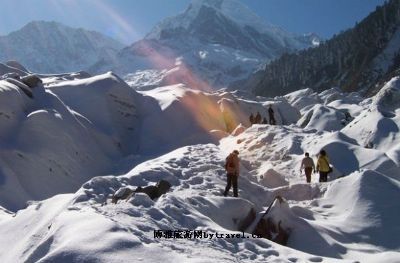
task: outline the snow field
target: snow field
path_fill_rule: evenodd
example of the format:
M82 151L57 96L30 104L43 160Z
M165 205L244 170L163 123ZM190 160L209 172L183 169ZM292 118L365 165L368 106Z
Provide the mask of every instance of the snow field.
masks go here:
M39 86L33 89L33 98L28 98L17 86L5 81L0 82L1 135L0 182L2 207L0 213L0 258L10 261L35 262L60 262L81 261L122 262L142 261L207 262L205 255L219 262L241 261L270 262L375 262L382 259L386 262L395 262L399 255L397 204L400 172L398 168L397 139L398 108L395 103L397 79L392 80L376 97L362 101L356 94L348 95L339 93L334 89L315 95L313 102L301 101L293 94L274 99L248 98L238 93L219 92L209 93L192 90L183 85L177 85L136 92L113 73L87 78L65 76L46 82L46 88ZM154 230L203 230L212 233L236 233L240 224L252 209L261 213L276 195L282 195L288 202L274 205L270 213L275 223L282 221L283 227L292 229L287 248L267 240L250 238L172 239L154 238ZM312 175L312 184L307 184L299 171L304 152L308 151L314 159L321 148L326 149L334 170L327 184L318 184L318 175ZM142 194L137 194L127 201L121 201L115 205L110 203L110 196L121 187L135 188L153 185L162 179L172 183L172 189L155 201ZM240 150L241 174L239 180L239 198L222 197L226 179L223 164L226 155L234 149ZM248 116L258 111L265 116L267 107L272 104L279 126L255 125L249 128ZM331 128L338 121L337 112L349 111L354 119ZM300 115L312 110L309 126L304 129L298 126ZM131 169L132 163L148 159ZM232 134L220 140L228 129ZM41 201L31 201L24 210L25 202L32 199ZM124 163L124 170L116 166ZM17 211L14 215L6 209Z

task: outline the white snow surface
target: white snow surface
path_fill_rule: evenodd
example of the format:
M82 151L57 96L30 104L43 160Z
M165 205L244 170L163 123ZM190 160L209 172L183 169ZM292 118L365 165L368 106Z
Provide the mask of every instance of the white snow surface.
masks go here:
M29 98L16 83L0 80L0 258L2 262L318 262L398 262L400 255L399 201L400 196L399 109L398 101L399 79L394 77L373 99L363 99L356 94L343 94L334 89L318 94L306 89L278 98L255 98L239 92L203 92L181 84L136 91L112 72L87 78L80 75L42 76L45 86L40 85L32 89L33 97ZM287 248L266 239L252 237L248 228L245 233L238 231L240 224L252 209L260 216L277 194L287 201L274 204L269 214L273 221L291 230ZM318 175L313 174L311 184L305 183L305 176L298 171L305 151L314 159L322 148L326 150L334 170L327 183L318 183ZM236 148L240 153L239 198L221 195L227 182L223 166L226 155ZM151 186L165 179L173 186L167 193L154 200L143 194L136 194L113 205L110 198L119 189ZM153 230L201 230L210 233L240 234L234 238L175 239L155 238ZM258 111L266 118L269 104L273 107L279 125L257 124L250 127L248 116ZM338 120L348 111L351 117L342 123ZM299 125L307 114L311 116L306 126Z

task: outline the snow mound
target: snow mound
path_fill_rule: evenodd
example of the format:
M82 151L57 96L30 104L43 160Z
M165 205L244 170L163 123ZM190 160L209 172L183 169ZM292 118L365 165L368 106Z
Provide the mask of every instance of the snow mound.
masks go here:
M13 68L20 70L20 71L28 73L29 72L22 64L17 61L13 60L9 60L11 61L7 61L5 64L10 67Z
M324 197L313 205L317 206L314 211L323 208L328 208L324 215L327 220L326 224L318 224L317 222L309 221L314 225L318 225L320 234L308 232L309 236L314 235L325 240L324 242L319 242L321 251L327 254L333 252L332 247L336 247L337 253L351 257L360 258L364 251L362 244L369 244L374 254L362 260L368 262L384 261L387 262L396 262L395 253L390 253L399 250L398 239L400 229L398 227L396 222L400 219L398 213L394 212L398 210L399 206L396 202L391 202L388 200L395 200L399 198L399 182L391 179L382 174L369 170L361 173L356 173L336 181L331 186ZM300 234L297 246L306 246L306 244L302 245ZM357 246L349 246L349 244L354 242L361 245ZM307 251L314 254L315 249Z
M342 130L343 133L357 141L359 145L369 148L380 150L386 153L395 163L399 164L400 160L400 149L399 145L400 139L398 135L400 119L400 115L398 109L398 103L396 98L398 95L398 78L394 78L386 84L382 90L373 97L370 104L365 109L361 111L359 115Z
M289 184L289 183L285 178L285 177L273 169L268 169L261 177L260 184L269 188L274 188L284 186Z
M0 117L1 127L0 132L3 142L8 141L8 146L0 149L0 159L3 169L0 175L4 183L5 189L1 193L1 205L12 210L23 207L28 199L44 199L57 193L68 192L78 189L80 185L94 175L111 168L111 162L99 145L99 143L94 136L95 132L88 132L91 128L90 124L83 119L79 119L53 94L44 90L42 86L35 87L32 91L34 99L30 99L21 92L18 87L11 83L0 82L0 99L2 107ZM112 153L111 148L108 153Z
M135 206L139 206L148 207L152 206L154 203L154 202L147 194L143 193L135 193L133 197L128 201Z
M346 118L345 114L341 111L330 107L324 106L320 104L316 104L318 105L313 106L309 111L304 114L302 118L298 121L298 125L303 128L312 130L314 129L318 131L337 131L343 128L346 123L345 122Z
M284 96L288 101L291 105L300 111L301 110L307 106L312 106L316 104L321 103L321 98L320 98L318 93L315 92L311 89L303 89L288 94Z
M391 115L394 115L394 113L400 106L400 77L397 77L393 78L387 83L385 85L374 97L373 101L373 105L376 105L383 115L389 115L388 118Z
M27 75L27 71L22 70L18 67L14 67L14 66L18 66L19 64L18 65L13 63L9 64L5 63L7 64L0 63L0 76L7 74L14 73L20 75L18 76L22 76Z

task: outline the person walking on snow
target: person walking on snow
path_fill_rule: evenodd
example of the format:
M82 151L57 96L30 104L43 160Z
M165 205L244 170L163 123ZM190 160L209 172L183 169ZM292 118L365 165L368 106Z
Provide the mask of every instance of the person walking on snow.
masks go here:
M273 110L271 105L269 105L268 113L269 115L269 120L271 125L275 125L276 123L276 121L274 117L274 110Z
M329 158L328 158L326 153L325 150L321 150L317 162L316 171L319 172L320 176L319 178L319 182L327 182L327 176L330 171L331 173L331 168L329 162Z
M239 156L238 158L239 152L235 150L231 153L230 153L226 159L225 165L225 169L227 172L227 184L224 192L224 196L227 196L232 185L233 189L234 197L238 197L238 186L239 166Z
M258 111L255 117L255 124L261 124L262 118L259 112Z
M304 169L306 177L307 184L311 182L311 175L313 170L315 173L315 167L314 162L310 156L309 158L309 154L310 153L306 152L304 157L301 163L300 172L301 173L303 169Z

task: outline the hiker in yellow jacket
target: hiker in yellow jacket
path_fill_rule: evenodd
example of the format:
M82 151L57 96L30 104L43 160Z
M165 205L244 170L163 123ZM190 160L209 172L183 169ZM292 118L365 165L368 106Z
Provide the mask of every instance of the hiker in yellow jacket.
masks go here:
M316 171L319 172L320 176L319 178L319 182L327 182L327 179L328 173L332 171L329 162L329 158L328 158L326 153L325 150L321 150L317 162Z

